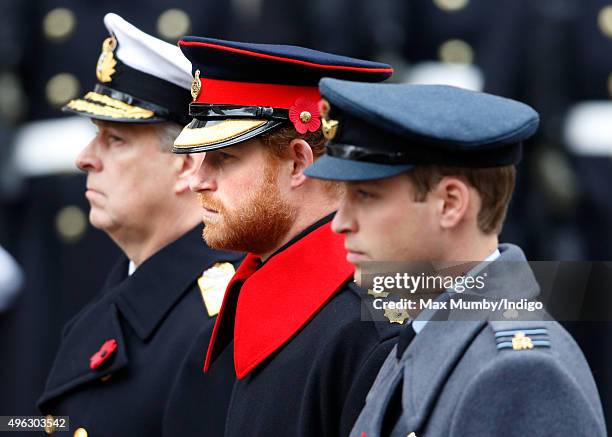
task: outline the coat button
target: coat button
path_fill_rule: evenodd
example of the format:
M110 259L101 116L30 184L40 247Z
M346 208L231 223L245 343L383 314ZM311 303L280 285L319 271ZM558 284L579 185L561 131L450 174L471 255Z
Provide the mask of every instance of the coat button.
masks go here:
M73 435L73 437L88 437L88 434L85 428L79 428L77 429L76 429Z
M55 427L53 423L54 419L55 420L54 416L49 414L45 416L45 425L44 430L46 434L53 434L55 431Z

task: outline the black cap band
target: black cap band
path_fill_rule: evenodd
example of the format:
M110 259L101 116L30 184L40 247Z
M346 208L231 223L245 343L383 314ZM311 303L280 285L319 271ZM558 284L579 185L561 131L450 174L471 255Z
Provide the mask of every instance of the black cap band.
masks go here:
M189 106L189 115L196 118L203 120L236 119L242 119L249 118L275 120L284 121L289 120L287 109L282 109L269 107L255 106L219 105L214 105L198 103L191 103Z
M190 120L185 107L191 98L188 90L156 77L137 70L128 66L117 59L116 71L112 77L112 81L105 85L98 84L106 89L105 95L110 91L120 93L121 100L127 103L144 107L153 111L157 114L159 109L165 110L165 119L182 124L187 124ZM135 102L143 102L147 107ZM156 109L152 110L151 105Z

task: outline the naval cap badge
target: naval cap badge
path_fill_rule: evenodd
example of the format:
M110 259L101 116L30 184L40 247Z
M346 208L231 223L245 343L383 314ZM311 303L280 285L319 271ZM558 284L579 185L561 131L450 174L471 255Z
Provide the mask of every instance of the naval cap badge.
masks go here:
M102 45L102 51L98 59L96 70L96 75L99 81L104 83L112 81L112 76L115 72L116 61L113 53L117 45L117 42L114 36L112 36L105 39Z

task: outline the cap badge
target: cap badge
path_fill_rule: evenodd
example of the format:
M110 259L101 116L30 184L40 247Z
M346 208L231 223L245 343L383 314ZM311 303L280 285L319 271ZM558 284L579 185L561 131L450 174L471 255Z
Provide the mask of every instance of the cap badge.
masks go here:
M117 63L114 57L113 51L115 50L117 43L114 36L105 39L102 45L102 51L98 59L96 70L96 74L99 81L104 83L112 81L112 75L116 72L115 67Z
M317 103L304 97L299 97L289 109L289 118L294 125L295 128L298 133L303 134L307 132L316 132L321 125L320 117Z
M329 102L323 98L319 103L319 111L322 118L321 122L322 130L324 136L327 140L331 140L335 137L339 124L338 120L329 119L330 106Z
M203 300L208 313L211 317L219 313L223 300L224 295L228 284L235 272L234 266L228 262L216 263L210 268L204 271L202 275L198 280L198 285L200 289Z
M191 95L193 99L193 101L196 101L201 91L202 86L200 78L200 71L201 70L197 69L194 74L194 78L192 82L191 89Z

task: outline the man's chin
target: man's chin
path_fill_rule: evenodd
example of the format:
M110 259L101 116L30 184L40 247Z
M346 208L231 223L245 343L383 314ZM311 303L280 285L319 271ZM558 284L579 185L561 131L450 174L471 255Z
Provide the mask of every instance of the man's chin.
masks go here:
M89 222L91 226L99 230L103 231L107 233L111 232L117 226L113 222L107 215L100 212L96 208L92 207L89 214Z
M277 245L278 240L275 236L264 233L252 233L246 234L237 232L233 233L220 227L205 223L202 233L203 239L210 248L214 249L241 252L248 252L256 254L261 254L273 251Z
M225 250L234 250L228 238L224 237L224 233L214 224L209 221L203 221L204 226L202 232L202 238L207 245L212 249Z

